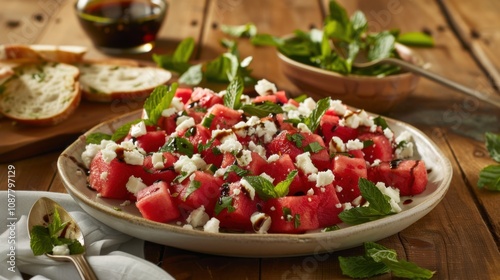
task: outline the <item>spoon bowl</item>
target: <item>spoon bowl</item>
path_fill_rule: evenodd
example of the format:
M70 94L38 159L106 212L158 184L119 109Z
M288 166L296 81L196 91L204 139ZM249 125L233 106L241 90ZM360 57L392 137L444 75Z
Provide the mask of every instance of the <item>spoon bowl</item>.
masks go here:
M67 223L67 224L61 233L61 237L79 241L84 248L84 236L75 220L71 216L63 207L56 202L46 197L40 197L33 205L29 213L28 220L28 231L31 240L31 231L34 226L47 226L52 220L56 208L62 223ZM85 253L68 255L58 255L45 253L45 255L50 258L57 261L70 261L74 263L82 279L98 279L85 258Z

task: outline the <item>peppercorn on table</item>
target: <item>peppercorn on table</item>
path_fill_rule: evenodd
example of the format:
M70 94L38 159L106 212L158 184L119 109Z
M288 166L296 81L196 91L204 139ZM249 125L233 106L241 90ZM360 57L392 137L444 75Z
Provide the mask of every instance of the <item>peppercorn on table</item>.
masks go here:
M400 232L376 242L397 252L398 257L435 272L433 279L500 279L500 207L500 192L477 187L480 171L487 166L498 164L490 156L485 144L485 132L500 133L500 110L492 105L420 77L418 85L408 98L384 115L412 125L424 132L442 151L451 162L453 173L450 186L443 200L424 217ZM480 0L469 2L456 0L416 1L385 0L381 1L338 1L350 15L358 9L364 13L371 32L397 29L401 32L423 32L433 37L434 47L412 47L413 51L425 61L430 70L490 96L498 96L500 60L496 51L500 36L498 16L500 12L500 3L488 0ZM254 23L259 33L282 36L301 30L320 28L329 10L329 1L201 0L169 1L167 16L159 32L155 47L148 53L120 56L147 65L154 65L152 54L171 54L183 39L190 37L196 42L192 62L210 61L227 50L219 43L229 35L221 31L221 26ZM61 152L87 130L105 120L142 108L140 103L114 103L96 104L83 100L73 119L63 122L54 127L36 128L17 125L5 118L0 118L1 157L0 190L67 192L58 173L56 163ZM350 279L341 272L339 257L357 256L365 253L362 246L330 253L288 257L238 258L198 253L149 242L145 242L145 257L177 279ZM88 48L86 59L116 58L96 49L79 24L74 9L74 1L0 0L0 44L25 44L76 45ZM303 92L286 78L278 64L276 48L255 46L246 38L231 39L237 42L241 57L253 56L250 66L254 77L271 81L292 96L298 96ZM15 185L10 184L8 170L15 169ZM389 272L373 279L388 279L392 277Z

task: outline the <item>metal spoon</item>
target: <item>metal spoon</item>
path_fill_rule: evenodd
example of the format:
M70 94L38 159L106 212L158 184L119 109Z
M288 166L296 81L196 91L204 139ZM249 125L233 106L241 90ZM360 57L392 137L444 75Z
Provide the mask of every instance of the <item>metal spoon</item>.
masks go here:
M498 107L500 107L500 97L493 96L489 96L476 90L469 88L458 83L438 75L427 70L418 65L418 61L416 61L410 50L403 45L397 44L396 46L396 50L402 59L391 58L387 58L370 61L355 61L352 66L359 68L365 68L380 64L387 64L396 65L407 71L420 75L433 81L449 87Z
M82 233L76 222L63 207L56 202L46 197L40 197L33 205L30 211L28 219L28 230L31 239L31 230L34 226L39 225L45 226L50 221L56 207L62 223L68 222L68 224L64 231L65 232L64 237L71 239L77 239L84 247L84 238ZM81 278L83 279L96 280L97 277L85 258L84 254L62 255L44 254L55 261L69 261L73 262L77 269Z

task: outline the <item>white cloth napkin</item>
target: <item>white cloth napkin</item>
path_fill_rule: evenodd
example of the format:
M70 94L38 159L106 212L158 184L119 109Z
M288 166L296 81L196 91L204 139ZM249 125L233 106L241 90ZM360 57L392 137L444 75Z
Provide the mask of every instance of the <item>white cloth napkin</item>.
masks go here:
M17 191L11 194L15 194L15 203L9 204L7 191L0 191L0 216L4 222L3 225L8 225L12 222L16 222L14 232L8 227L0 236L0 279L22 279L21 272L35 276L31 279L45 279L79 279L78 272L72 263L54 261L45 256L34 256L30 248L27 224L27 217L34 202L39 198L43 196L49 197L63 206L78 223L85 237L86 255L88 262L99 279L175 279L166 272L154 264L144 259L144 241L119 232L99 222L83 211L68 194L32 191ZM12 260L15 255L15 272L11 271ZM10 215L9 207L15 211L14 215ZM11 245L16 248L13 254L11 250Z

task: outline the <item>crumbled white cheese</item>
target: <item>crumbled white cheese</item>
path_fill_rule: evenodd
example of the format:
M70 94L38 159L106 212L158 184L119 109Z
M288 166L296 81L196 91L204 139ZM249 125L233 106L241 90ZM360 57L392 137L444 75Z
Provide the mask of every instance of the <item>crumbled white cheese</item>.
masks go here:
M133 137L139 137L144 135L147 133L146 126L144 122L145 121L141 121L137 123L132 125L130 128L130 135Z
M337 153L341 153L346 151L346 147L344 143L341 138L337 137L338 136L333 136L330 141L329 144L329 152L333 154Z
M267 120L263 122L262 123L263 126L257 126L256 131L257 136L262 137L264 137L264 143L268 143L272 141L274 136L277 132L278 130L275 123L271 121Z
M219 232L219 228L220 222L217 218L213 217L203 226L204 231L207 232L217 233Z
M175 130L178 133L186 130L194 126L195 126L195 120L191 117L185 118L181 118L181 117L177 120L179 123L177 126Z
M243 147L241 143L239 142L234 134L230 134L233 136L231 137L225 137L222 142L218 147L221 152L225 152L234 153L238 152L243 149Z
M266 150L262 145L258 145L256 144L252 141L251 140L248 144L248 146L249 150L256 153L260 155L261 157L266 158Z
M267 162L270 163L278 160L281 157L277 154L273 154L271 155L267 158Z
M314 191L311 187L306 193L306 195L310 196L314 195Z
M115 158L116 158L117 155L115 151L106 149L102 149L104 150L101 150L101 155L104 162L109 163Z
M177 110L174 108L166 108L168 109L164 109L161 113L162 116L165 117L169 117L177 113Z
M343 187L338 185L334 188L337 190L335 191L339 193L343 191Z
M300 123L297 125L297 129L301 132L304 132L311 133L311 131L308 126L304 123L300 122L302 123Z
M255 190L251 184L243 178L243 179L240 180L241 186L244 187L247 192L248 193L251 200L254 200L255 196Z
M265 213L257 212L256 212L251 215L250 220L256 233L263 234L267 233L271 225L272 221L271 217L267 215Z
M300 154L296 157L296 166L304 172L304 174L318 173L318 169L314 165L312 162L309 151L304 153Z
M273 183L275 179L276 178L271 177L271 176L264 172L259 175L260 176L264 178L270 182Z
M400 159L404 158L408 158L413 156L413 151L414 145L412 141L412 134L407 131L405 131L396 137L395 141L397 145L397 147L395 151L396 158Z
M331 170L327 170L325 171L321 171L317 173L316 187L322 187L326 186L330 184L334 181L335 178L333 173Z
M356 150L360 150L363 149L364 145L359 139L355 139L353 140L348 140L347 144L346 142L346 147L348 151Z
M133 150L137 148L132 139L128 139L130 140L122 141L120 144L121 147L126 150Z
M390 128L385 128L383 131L384 134L386 138L387 138L392 141L392 140L394 136L394 134Z
M207 165L205 161L201 158L200 154L195 154L190 158L185 155L180 156L178 160L174 163L174 170L178 173L185 173L189 174L194 172L200 169L205 169Z
M265 79L260 79L255 86L255 90L259 95L263 96L272 94L278 91L277 90L276 85L272 83Z
M53 247L52 252L53 255L70 255L70 251L68 247L68 244L64 244L62 245L58 245Z
M139 152L138 150L134 150L130 151L125 150L124 153L124 159L127 164L134 165L143 165L144 159L144 155Z
M134 176L130 176L126 184L126 189L131 193L135 195L141 190L147 187L147 185L143 183L142 179Z
M173 97L172 102L171 100L170 106L171 108L175 108L177 111L178 112L183 110L184 108L184 104L181 99L177 97Z
M252 160L252 156L251 151L247 150L243 150L236 158L238 165L242 166L243 167L249 165Z
M155 169L161 169L165 168L164 159L163 153L159 152L156 152L151 155L153 167Z
M336 114L340 116L344 116L344 113L345 115L347 109L345 105L343 104L341 100L331 100L330 103L330 109L332 109Z
M192 211L191 212L186 220L186 222L195 228L198 227L205 225L209 220L210 219L209 215L205 212L205 208L202 204L200 207Z

